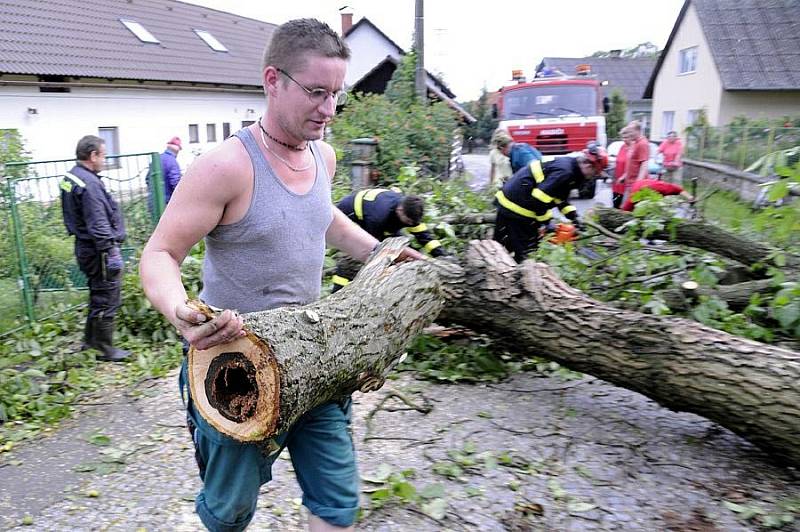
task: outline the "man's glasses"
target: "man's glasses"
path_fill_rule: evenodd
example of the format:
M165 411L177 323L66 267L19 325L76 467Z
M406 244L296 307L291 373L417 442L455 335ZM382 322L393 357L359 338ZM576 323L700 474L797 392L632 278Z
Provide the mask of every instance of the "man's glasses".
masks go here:
M282 69L279 68L276 70L284 75L305 91L312 102L319 105L325 102L329 97L333 99L337 107L346 104L348 94L343 90L332 92L322 88L310 89L297 81L292 76Z

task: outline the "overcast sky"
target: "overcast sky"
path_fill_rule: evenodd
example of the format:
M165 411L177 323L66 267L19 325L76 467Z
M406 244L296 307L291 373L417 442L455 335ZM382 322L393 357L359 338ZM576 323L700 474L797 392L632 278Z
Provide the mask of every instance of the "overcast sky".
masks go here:
M507 83L513 69L522 69L529 78L542 57L584 57L596 51L630 47L648 41L663 48L680 10L683 0L500 0L489 2L457 2L441 0L427 0L424 7L425 65L428 70L441 75L461 102L477 98L483 85L492 91ZM294 18L315 17L328 23L338 32L341 28L339 8L347 4L355 22L365 16L405 50L411 47L414 24L415 0L283 0L278 2L266 0L182 0L277 24Z

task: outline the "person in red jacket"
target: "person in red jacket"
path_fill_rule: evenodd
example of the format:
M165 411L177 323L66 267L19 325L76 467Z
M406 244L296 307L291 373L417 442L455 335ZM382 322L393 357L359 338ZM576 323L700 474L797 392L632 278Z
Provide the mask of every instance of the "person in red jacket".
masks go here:
M642 131L641 124L637 121L631 121L626 128L630 133L632 140L628 150L627 162L623 173L620 180L624 185L625 189L624 195L629 197L631 188L636 181L647 178L648 176L649 143L647 138L642 135Z
M633 211L635 204L633 197L638 191L646 188L654 191L664 196L675 195L683 195L690 203L694 202L694 198L679 185L674 184L663 181L648 178L639 180L632 185L630 192L625 202L622 206L622 211Z
M614 208L619 209L623 202L625 191L625 184L621 179L624 174L627 165L628 153L632 140L629 127L625 127L620 130L621 139L624 143L617 155L615 163L614 174L612 188L612 204Z
M671 182L679 182L681 177L680 172L682 165L682 158L683 146L681 141L678 137L676 131L670 131L667 136L667 139L659 145L658 152L663 154L663 162L666 173L664 179Z

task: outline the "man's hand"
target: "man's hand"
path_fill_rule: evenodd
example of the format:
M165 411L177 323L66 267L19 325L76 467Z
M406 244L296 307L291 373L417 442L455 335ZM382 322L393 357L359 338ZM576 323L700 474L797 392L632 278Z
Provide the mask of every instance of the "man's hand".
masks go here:
M422 260L425 258L424 255L410 247L405 247L395 261L396 262L402 262L410 260Z
M124 269L124 264L119 247L116 246L109 249L105 254L106 267L109 277L115 277Z
M185 303L175 308L175 322L173 323L180 333L191 345L200 350L204 350L219 344L223 344L244 336L246 333L243 329L243 318L233 310L225 310L218 316L210 320L202 313L195 310Z

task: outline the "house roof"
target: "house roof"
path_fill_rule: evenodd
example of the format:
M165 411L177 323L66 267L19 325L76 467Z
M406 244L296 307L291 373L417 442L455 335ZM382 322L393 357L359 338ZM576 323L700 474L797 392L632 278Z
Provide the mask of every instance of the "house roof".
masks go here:
M463 118L469 122L473 122L477 120L465 109L455 101L456 96L440 78L432 74L426 70L426 84L429 91L433 93L441 100L462 115ZM370 28L394 47L397 54L401 56L405 55L405 51L366 17L362 17L359 21L348 29L344 35L345 39L356 31L357 28L364 27ZM374 76L379 72L386 72L387 61L396 66L400 61L394 57L389 55L375 65L358 80L353 83L351 87L357 87L366 80ZM352 54L357 52L351 50Z
M26 74L31 75L223 84L230 85L261 86L259 67L263 50L276 25L174 0L50 0L46 2L35 2L28 0L0 0L4 14L0 19L0 74ZM142 42L121 23L120 19L132 20L140 23L159 40L159 44ZM195 29L208 31L227 48L229 52L216 52L195 33Z
M363 76L354 84L349 88L354 92L358 92L362 90L365 92L374 92L383 93L392 75L400 61L389 54L384 60L379 63ZM429 92L442 101L462 116L464 120L470 123L475 122L476 118L469 113L466 109L455 101L451 92L446 92L441 89L434 76L426 72L426 86Z
M609 95L615 89L620 90L627 101L638 101L643 99L643 93L656 63L656 58L634 58L612 57L601 58L595 57L573 58L545 57L537 68L537 72L546 66L554 67L567 74L575 72L575 66L582 64L591 64L592 72L600 81L607 80L609 85L602 87L604 95Z
M680 12L666 45L648 83L644 94L646 98L651 98L658 73L677 33L690 4L695 7L704 34L721 79L723 89L731 91L755 91L800 90L800 2L792 0L686 0Z
M397 54L401 56L405 55L405 51L366 17L362 17L357 23L350 27L344 35L345 39L357 29L362 26L369 27L373 29L378 34L395 48ZM437 84L439 90L450 98L455 98L456 96L440 78L432 74L426 70L428 82L432 81ZM382 65L383 61L365 74L362 78L369 76L374 70ZM352 85L357 85L361 80Z

